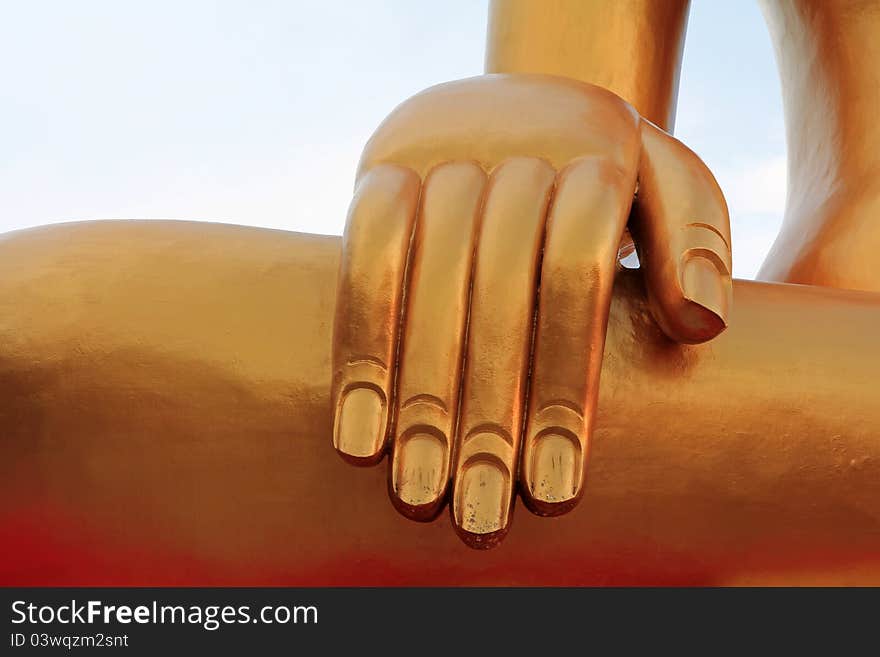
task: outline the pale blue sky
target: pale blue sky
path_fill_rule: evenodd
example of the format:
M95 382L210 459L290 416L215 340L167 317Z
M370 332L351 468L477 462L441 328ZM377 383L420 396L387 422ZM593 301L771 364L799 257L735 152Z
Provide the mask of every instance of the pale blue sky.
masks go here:
M60 221L111 218L168 218L224 221L330 234L341 233L360 150L375 127L398 102L431 84L481 73L487 14L484 0L237 1L225 2L153 0L149 2L4 0L0 48L0 231ZM731 207L736 276L753 277L778 228L785 198L785 148L780 93L772 50L760 11L752 1L693 0L681 84L676 134L702 157L717 175Z

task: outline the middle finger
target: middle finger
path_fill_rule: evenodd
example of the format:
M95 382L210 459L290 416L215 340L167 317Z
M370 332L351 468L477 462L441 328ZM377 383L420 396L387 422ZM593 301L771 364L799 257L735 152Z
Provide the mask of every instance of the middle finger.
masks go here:
M465 366L462 389L452 507L453 523L464 541L474 547L492 547L506 534L512 509L533 323L537 271L545 219L554 183L555 172L549 164L537 158L515 158L502 163L492 174L487 191L474 271Z

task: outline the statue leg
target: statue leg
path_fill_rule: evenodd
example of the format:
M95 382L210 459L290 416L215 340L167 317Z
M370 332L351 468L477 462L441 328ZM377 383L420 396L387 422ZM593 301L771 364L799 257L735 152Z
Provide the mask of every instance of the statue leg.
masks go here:
M329 360L339 239L244 227L177 222L95 222L47 227L0 236L0 540L6 548L1 580L8 584L491 584L880 582L880 394L876 385L880 295L816 288L737 281L729 330L707 345L681 347L665 339L645 309L638 273L622 272L615 289L586 497L573 513L557 519L539 519L520 509L505 545L488 552L470 551L449 530L447 517L421 525L402 519L384 498L386 467L354 470L335 455L330 439Z

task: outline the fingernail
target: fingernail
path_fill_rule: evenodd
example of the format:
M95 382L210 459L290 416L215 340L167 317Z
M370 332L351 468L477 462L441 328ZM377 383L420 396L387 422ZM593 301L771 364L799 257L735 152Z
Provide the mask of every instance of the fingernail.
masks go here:
M441 495L445 486L447 463L445 442L436 436L424 432L402 437L399 447L395 446L396 451L393 486L399 500L408 505L417 507L435 503Z
M368 388L354 388L346 394L340 406L334 441L337 450L347 455L360 458L372 457L379 453L383 445L385 430L385 417L383 400L377 392Z
M537 501L552 504L557 504L570 501L577 496L579 486L578 475L581 465L581 449L570 438L557 434L550 433L539 437L533 446L534 454L528 484L531 497Z
M454 511L456 522L460 529L471 534L480 535L491 534L505 528L507 523L509 496L509 477L500 464L488 461L476 461L466 466L458 484ZM480 542L477 537L474 542Z
M729 308L729 290L724 277L719 273L718 269L712 261L702 255L691 255L684 263L681 282L685 297L711 311L726 324Z

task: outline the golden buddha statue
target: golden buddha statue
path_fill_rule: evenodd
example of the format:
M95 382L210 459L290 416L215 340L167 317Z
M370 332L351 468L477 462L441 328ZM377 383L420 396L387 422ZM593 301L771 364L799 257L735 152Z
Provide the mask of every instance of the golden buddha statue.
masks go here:
M405 102L381 125L365 148L344 239L190 222L91 222L20 231L0 237L0 408L5 584L599 584L880 583L880 294L877 161L880 58L880 1L763 0L783 80L790 167L786 221L757 282L732 280L729 223L723 194L700 158L670 135L688 7L687 0L495 0L490 7L485 76L434 87ZM623 271L617 260L635 242L642 269ZM390 456L386 468L352 469L334 451L368 466ZM454 529L434 521L443 510L448 501ZM534 514L513 510L517 493Z

